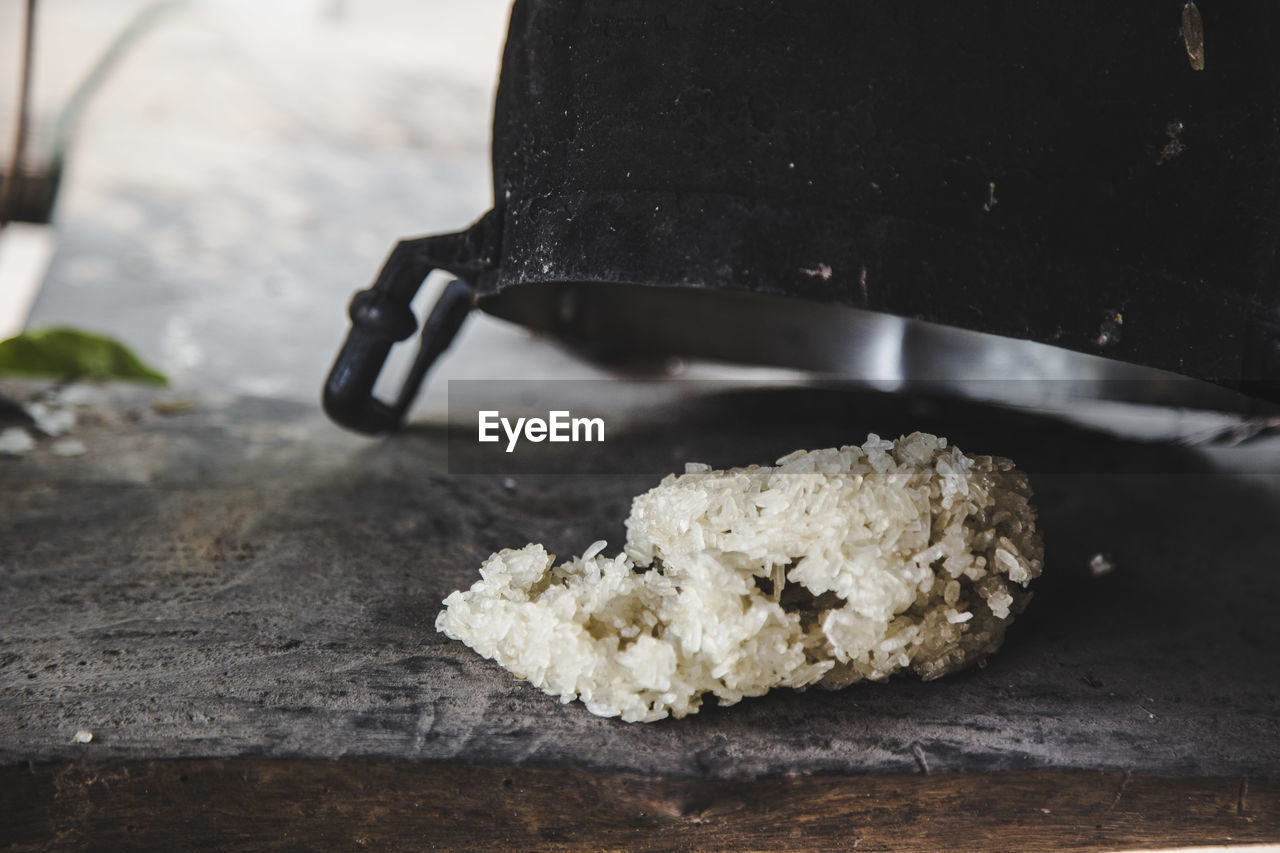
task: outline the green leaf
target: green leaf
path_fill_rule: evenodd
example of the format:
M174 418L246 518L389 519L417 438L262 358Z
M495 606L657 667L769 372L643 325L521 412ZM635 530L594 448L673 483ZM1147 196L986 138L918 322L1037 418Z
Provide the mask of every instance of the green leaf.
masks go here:
M50 377L61 379L117 379L155 385L167 385L169 380L164 375L143 363L129 348L112 338L68 328L53 328L31 332L27 332L0 342L0 373Z

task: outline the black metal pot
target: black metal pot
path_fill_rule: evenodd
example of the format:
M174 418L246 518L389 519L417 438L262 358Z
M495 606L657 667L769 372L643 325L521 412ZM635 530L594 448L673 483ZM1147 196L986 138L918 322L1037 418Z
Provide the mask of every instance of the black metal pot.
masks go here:
M352 301L353 328L325 387L325 410L348 428L377 432L397 425L432 359L445 347L471 305L595 349L659 351L819 368L830 367L830 342L841 337L842 306L1040 343L1161 369L1280 399L1280 4L1137 0L1127 3L996 0L742 2L517 0L513 9L493 123L494 209L465 233L400 242L374 286ZM467 284L451 286L426 324L419 358L398 402L385 406L370 391L390 347L416 328L408 302L431 269L450 270Z

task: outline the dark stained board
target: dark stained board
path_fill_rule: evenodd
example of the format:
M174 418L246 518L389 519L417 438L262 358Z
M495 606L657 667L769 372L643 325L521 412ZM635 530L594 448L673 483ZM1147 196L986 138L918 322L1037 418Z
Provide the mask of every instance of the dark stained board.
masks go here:
M82 408L73 435L88 448L84 456L55 457L47 440L26 456L0 459L0 764L248 757L445 761L717 779L783 774L1043 770L1275 779L1280 773L1280 603L1280 493L1275 475L1245 477L1215 470L1192 450L1127 442L1022 411L867 392L788 391L730 394L636 416L601 449L579 448L564 457L565 476L449 475L444 429L424 426L378 443L346 437L308 408L248 399L154 408L148 394L117 390ZM1031 471L1049 551L1035 597L990 665L926 684L908 676L833 693L783 691L678 721L629 725L547 697L432 628L441 598L476 579L479 563L493 550L539 540L564 556L605 537L617 548L630 497L688 458L719 464L766 462L798 446L823 446L918 428L941 430L967 451L1006 453ZM1088 561L1106 552L1117 568L1095 578ZM78 729L94 733L88 744L72 742Z
M0 832L0 850L360 850L799 850L918 851L961 850L1083 851L1250 843L1280 839L1280 781L1190 778L1114 773L1020 771L933 775L774 777L748 782L657 778L572 770L346 760L336 761L258 760L153 761L122 764L62 764L0 769L0 802L8 818Z

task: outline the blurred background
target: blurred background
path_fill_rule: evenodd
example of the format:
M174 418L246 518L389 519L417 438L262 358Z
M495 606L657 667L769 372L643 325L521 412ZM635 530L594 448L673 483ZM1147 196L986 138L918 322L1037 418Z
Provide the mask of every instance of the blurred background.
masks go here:
M509 7L507 0L310 0L162 2L135 0L45 0L37 4L24 169L39 172L61 155L65 160L51 228L11 228L0 258L0 309L19 314L29 302L28 330L64 325L115 336L168 376L174 388L317 402L325 374L348 327L345 307L353 291L368 286L396 238L463 229L491 206L490 125ZM442 409L447 378L593 377L597 370L517 328L476 312L429 381L415 412ZM25 0L0 0L0 144L7 163L17 114ZM393 385L410 355L401 346L382 377ZM418 298L420 317L443 283L433 280Z
M316 407L328 368L349 326L345 307L354 291L369 286L396 239L463 230L493 205L489 157L493 106L510 0L272 0L41 0L36 7L23 171L33 182L61 170L51 225L11 224L0 230L0 340L21 331L64 326L115 337L167 376L176 391L272 398ZM614 375L528 332L476 310L432 372L412 413L418 419L446 416L448 379L603 378ZM1239 419L1186 410L1071 403L1059 415L1122 432L1196 440L1234 428ZM18 119L26 0L0 0L0 170L7 169ZM862 374L894 384L904 375L903 352L926 352L907 338L901 319L865 314L856 335ZM1020 345L1011 355L990 344L979 361L960 361L944 346L941 355L978 378L1071 374L1063 349ZM692 379L774 381L799 376L789 371L671 361L664 372ZM413 341L395 349L377 388L384 400L393 396L412 356ZM437 274L419 294L414 307L423 318L446 279Z

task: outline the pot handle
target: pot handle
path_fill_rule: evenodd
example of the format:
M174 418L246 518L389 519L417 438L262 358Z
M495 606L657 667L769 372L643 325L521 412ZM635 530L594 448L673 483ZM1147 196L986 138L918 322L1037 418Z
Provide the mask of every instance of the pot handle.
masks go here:
M399 427L431 364L448 347L472 307L474 282L482 274L496 269L499 244L500 213L492 211L465 232L401 241L392 251L373 286L355 294L350 305L351 328L325 382L322 407L331 419L345 428L368 434L387 433ZM422 327L417 355L394 403L385 403L373 396L373 387L393 346L411 336L418 325L410 304L424 280L433 270L444 270L460 277L446 287Z

